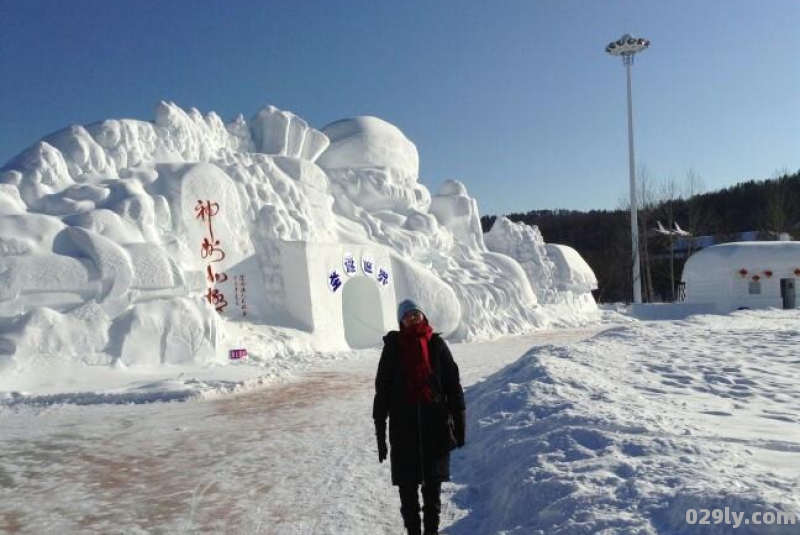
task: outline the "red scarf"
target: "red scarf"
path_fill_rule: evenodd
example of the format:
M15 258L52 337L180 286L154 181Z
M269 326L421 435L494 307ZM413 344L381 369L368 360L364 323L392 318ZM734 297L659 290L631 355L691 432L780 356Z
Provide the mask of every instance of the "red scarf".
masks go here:
M407 389L407 398L410 403L429 402L433 399L430 377L432 373L429 352L429 342L432 336L433 330L428 324L426 319L418 324L400 328L400 336L401 360L406 379Z

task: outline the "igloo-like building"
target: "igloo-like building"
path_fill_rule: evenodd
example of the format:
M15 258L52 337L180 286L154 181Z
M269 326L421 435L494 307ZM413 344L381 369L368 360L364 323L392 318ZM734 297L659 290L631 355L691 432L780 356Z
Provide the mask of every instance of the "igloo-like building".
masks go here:
M800 242L788 241L746 242L726 243L705 248L692 255L685 264L682 277L685 288L685 302L695 305L705 305L714 310L722 313L744 308L781 308L784 304L784 295L788 290L797 295L796 280L800 278Z

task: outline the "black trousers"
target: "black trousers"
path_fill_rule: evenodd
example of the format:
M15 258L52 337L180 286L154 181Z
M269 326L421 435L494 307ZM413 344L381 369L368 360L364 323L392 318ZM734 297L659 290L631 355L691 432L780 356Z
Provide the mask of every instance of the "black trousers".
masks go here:
M422 484L423 507L422 508L425 533L438 533L439 522L441 509L441 482ZM419 533L421 529L419 495L418 491L419 485L400 485L399 489L401 504L401 513L405 526L410 533Z

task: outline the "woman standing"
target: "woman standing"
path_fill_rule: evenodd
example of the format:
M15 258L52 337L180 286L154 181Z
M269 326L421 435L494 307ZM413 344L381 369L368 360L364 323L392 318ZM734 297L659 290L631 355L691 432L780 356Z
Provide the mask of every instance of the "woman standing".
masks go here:
M392 484L399 487L402 517L408 533L412 535L422 535L418 489L422 486L424 527L424 535L437 535L438 531L441 503L441 482L449 480L450 451L465 444L465 404L458 368L447 345L438 333L434 333L423 311L416 303L409 299L400 303L397 314L400 331L390 331L384 338L385 343L378 367L373 411L378 447L379 462L383 462L387 456L386 433L386 418L389 417L389 435Z

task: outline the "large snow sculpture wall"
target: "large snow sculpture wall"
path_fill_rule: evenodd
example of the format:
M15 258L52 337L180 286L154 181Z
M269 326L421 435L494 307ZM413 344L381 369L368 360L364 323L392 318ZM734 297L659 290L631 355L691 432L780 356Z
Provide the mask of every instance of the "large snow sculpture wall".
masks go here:
M410 296L423 304L436 329L457 340L524 331L543 326L551 320L542 304L564 302L559 296L577 292L572 272L549 264L539 235L532 246L519 239L488 238L485 246L477 203L458 180L446 180L434 197L420 182L417 147L396 127L372 116L344 119L317 131L292 113L267 106L248 121L241 116L226 124L215 113L204 114L163 102L157 107L154 121L110 120L86 126L75 126L51 134L0 169L0 271L0 364L19 365L50 347L46 340L34 345L30 333L47 333L46 326L66 322L80 330L92 317L92 336L75 336L82 342L54 344L64 353L96 354L95 363L142 364L225 361L225 319L239 318L307 331L319 351L380 344L380 335L396 326L396 302ZM574 268L574 255L556 255ZM529 249L522 266L512 258ZM152 346L136 346L135 339L151 340ZM357 268L353 274L345 271L349 258Z

